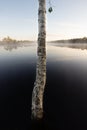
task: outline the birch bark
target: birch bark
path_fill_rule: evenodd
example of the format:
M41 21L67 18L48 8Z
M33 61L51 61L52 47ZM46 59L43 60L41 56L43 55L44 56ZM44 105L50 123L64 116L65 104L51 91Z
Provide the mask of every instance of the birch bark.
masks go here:
M36 74L36 79L34 84L34 88L32 94L32 118L35 119L39 119L43 118L43 98L44 92L46 81L46 0L38 0L39 4L38 15L38 32L39 30L38 37L38 42L37 55L37 59Z

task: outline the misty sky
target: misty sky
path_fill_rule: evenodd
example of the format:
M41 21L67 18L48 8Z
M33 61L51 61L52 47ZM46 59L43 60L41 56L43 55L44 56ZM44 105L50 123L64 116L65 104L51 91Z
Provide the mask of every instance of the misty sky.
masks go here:
M87 36L87 0L51 0L52 5L54 10L51 14L47 12L47 40L56 40L61 39L85 37ZM38 28L37 18L38 4L38 0L0 0L0 41L3 37L8 36L17 39L21 40L19 39L25 40L23 39L33 40L37 40ZM49 7L49 0L47 0L47 11Z

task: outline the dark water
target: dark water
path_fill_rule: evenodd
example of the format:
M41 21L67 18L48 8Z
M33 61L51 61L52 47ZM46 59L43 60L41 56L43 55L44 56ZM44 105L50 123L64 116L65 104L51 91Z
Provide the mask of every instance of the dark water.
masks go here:
M72 130L82 130L87 129L87 50L75 49L64 47L53 46L51 45L47 46L47 80L45 92L44 97L44 114L45 116L43 122L39 125L32 124L30 117L31 113L30 109L31 107L31 98L34 80L35 80L35 76L36 56L36 46L35 46L31 44L30 45L10 48L10 49L6 47L0 46L0 126L1 130L3 129L14 130L48 130L65 130L63 129Z

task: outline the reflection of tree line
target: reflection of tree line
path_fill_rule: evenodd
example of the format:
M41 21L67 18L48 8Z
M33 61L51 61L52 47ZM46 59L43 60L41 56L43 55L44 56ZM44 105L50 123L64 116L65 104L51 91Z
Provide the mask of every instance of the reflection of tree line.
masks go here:
M3 46L5 50L7 50L7 51L12 51L13 49L18 49L19 47L27 47L31 45L29 43L15 43L15 44L11 43L11 44L8 44L8 43L5 44L0 46ZM32 45L32 44L31 44Z
M8 51L12 51L14 49L18 49L20 47L25 47L30 46L29 42L28 44L23 43L25 44L21 43L17 44L18 43L12 44L13 43L9 44L8 43L4 45L3 44L4 49ZM74 43L70 44L63 44L65 43L57 44L58 43L54 44L54 43L50 45L53 45L63 47L67 47L77 49L83 49L81 50L87 49L87 44L72 44ZM32 44L31 43L31 45L32 45Z
M61 47L67 47L77 49L83 49L81 50L87 49L87 44L81 43L77 44L79 43L76 44L72 43L66 43L68 44L63 43L59 44L61 43L54 43L50 45L53 45Z
M68 47L80 49L85 50L83 49L87 49L87 44L70 44L72 45L68 45Z
M12 51L13 49L17 49L18 47L18 45L16 44L8 44L8 43L4 45L4 49L8 51Z

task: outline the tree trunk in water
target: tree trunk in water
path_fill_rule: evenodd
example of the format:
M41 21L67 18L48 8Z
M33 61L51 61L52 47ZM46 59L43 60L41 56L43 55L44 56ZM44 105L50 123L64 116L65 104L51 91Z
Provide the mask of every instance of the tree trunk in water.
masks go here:
M34 88L32 94L32 118L35 119L42 119L43 117L43 98L44 92L46 81L46 0L38 0L39 2L38 18L38 24L39 28L37 29L39 29L38 38L38 45L37 54L38 56L36 70L36 80L34 84Z

